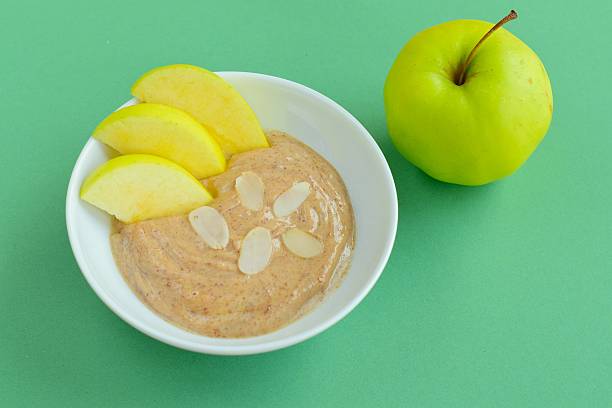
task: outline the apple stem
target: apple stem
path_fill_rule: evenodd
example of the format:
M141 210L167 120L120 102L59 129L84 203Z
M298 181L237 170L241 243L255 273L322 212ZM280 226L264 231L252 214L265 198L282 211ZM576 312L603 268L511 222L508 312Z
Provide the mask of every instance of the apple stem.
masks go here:
M519 17L515 10L511 10L508 15L507 15L496 23L479 41L473 48L467 58L464 62L458 76L456 78L456 85L463 85L465 82L465 77L467 68L471 62L474 57L477 50L480 46L489 36L503 25L508 22Z

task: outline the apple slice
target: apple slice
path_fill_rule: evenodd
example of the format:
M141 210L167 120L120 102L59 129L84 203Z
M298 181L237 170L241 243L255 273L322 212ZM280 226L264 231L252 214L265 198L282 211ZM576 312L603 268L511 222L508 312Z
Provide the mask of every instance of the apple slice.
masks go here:
M211 131L225 153L229 155L262 147L269 147L268 142L254 113L238 92L230 85L216 74L202 68L185 64L172 65L159 67L144 74L132 87L132 94L142 102L157 103L172 106L187 112Z
M114 216L122 222L129 223L159 217L183 214L209 203L213 198L199 181L183 168L169 160L155 156L142 154L133 154L117 157L107 162L92 172L82 185L80 193L81 198L86 201Z
M108 145L123 154L139 153L156 155L173 161L182 166L197 178L205 178L223 172L226 166L225 158L221 149L217 142L201 124L188 114L178 109L168 106L150 103L134 105L119 110L111 114L99 124L93 133L93 137Z

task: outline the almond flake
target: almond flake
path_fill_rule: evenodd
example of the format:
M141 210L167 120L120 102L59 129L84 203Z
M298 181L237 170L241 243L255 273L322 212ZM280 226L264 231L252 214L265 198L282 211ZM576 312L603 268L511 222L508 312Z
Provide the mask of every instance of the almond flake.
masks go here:
M247 209L255 211L263 209L264 193L264 185L262 180L255 172L248 171L236 178L235 185L241 204Z
M263 227L255 227L247 233L241 244L240 255L238 261L238 266L241 272L250 275L258 273L265 269L269 262L271 257L273 246L271 235L269 230Z
M203 206L192 211L188 217L192 227L196 232L205 242L208 246L214 249L222 249L226 247L229 241L229 229L225 218L214 208L207 206Z
M289 251L298 256L304 258L310 258L321 254L323 250L323 245L317 238L312 235L297 228L293 228L282 234L282 239L285 246Z
M276 199L273 205L274 214L278 217L284 217L290 214L299 208L299 206L303 203L310 193L310 184L307 182L300 182L295 184Z

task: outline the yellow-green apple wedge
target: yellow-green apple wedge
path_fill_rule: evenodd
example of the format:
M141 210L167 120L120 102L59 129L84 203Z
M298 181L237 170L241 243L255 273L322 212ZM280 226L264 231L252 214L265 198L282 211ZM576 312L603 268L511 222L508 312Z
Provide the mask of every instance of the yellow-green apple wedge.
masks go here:
M160 104L148 103L126 107L114 112L101 122L93 132L93 137L110 146L122 154L131 154L135 153L150 154L166 158L182 166L197 178L205 178L225 171L226 165L224 154L216 141L202 125L188 114L178 109Z
M202 68L185 64L177 64L156 68L144 74L132 87L132 94L142 102L151 103L158 103L175 107L188 113L211 131L225 153L229 155L254 149L270 146L253 111L239 93L228 83L216 74Z
M82 199L107 212L123 222L128 223L160 217L184 214L196 208L208 204L213 198L199 181L186 170L172 161L157 156L141 154L132 154L117 157L105 163L92 172L84 182L81 188L80 195Z
M536 54L525 43L500 26L518 16L513 11L496 25L478 20L460 20L447 22L422 31L412 38L401 51L388 74L384 90L385 106L389 133L397 149L412 163L434 178L447 182L466 185L481 185L509 175L522 165L536 148L547 131L552 117L553 101L551 86L544 66Z

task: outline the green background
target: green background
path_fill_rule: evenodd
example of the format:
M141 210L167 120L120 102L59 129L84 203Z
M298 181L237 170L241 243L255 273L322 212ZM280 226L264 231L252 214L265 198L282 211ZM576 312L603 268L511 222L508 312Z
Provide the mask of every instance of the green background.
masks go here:
M235 406L247 404L264 406L597 407L612 406L612 159L610 22L612 7L608 1L581 2L567 8L554 1L456 1L322 2L150 2L6 2L0 12L1 261L0 304L0 393L4 406ZM215 70L255 71L287 78L317 89L346 107L369 129L389 161L398 188L400 215L397 239L388 266L373 291L347 318L317 337L293 347L264 355L231 358L196 354L164 345L134 330L109 311L87 285L73 258L65 231L64 198L70 171L81 148L96 123L129 97L129 86L141 73L154 66L185 61ZM398 50L413 34L432 25L456 18L499 19L513 6L521 16L507 27L531 46L546 64L554 88L555 111L550 131L532 158L512 177L482 188L466 188L435 182L404 161L391 144L386 131L382 98L383 81Z

